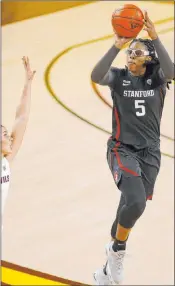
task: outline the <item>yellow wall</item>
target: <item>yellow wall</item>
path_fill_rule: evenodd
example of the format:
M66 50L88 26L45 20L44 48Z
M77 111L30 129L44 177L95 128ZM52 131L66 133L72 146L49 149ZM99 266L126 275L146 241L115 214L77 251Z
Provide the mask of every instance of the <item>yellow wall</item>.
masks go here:
M1 1L1 6L2 20L1 25L5 25L6 24L11 23L29 18L34 17L41 15L50 13L61 10L80 5L87 4L93 1L23 1L25 2L19 1L3 1L2 3Z
M87 3L97 2L95 1L64 1L33 1L14 1L2 0L1 5L1 9L2 13L1 18L2 19L1 24L4 25L29 18L34 17L45 14L47 14L61 10L80 5L89 4ZM174 1L164 1L167 3L174 3Z

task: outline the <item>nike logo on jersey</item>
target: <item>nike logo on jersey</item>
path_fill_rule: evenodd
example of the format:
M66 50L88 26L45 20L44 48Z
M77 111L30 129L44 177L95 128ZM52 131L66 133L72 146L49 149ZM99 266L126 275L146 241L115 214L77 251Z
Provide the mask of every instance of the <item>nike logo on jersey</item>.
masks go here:
M9 175L1 177L1 184L4 183L9 182Z
M123 80L123 86L127 86L131 84L131 81Z
M138 91L128 90L124 90L123 95L123 96L128 97L140 97L138 98L143 97L151 97L155 95L154 92L154 90Z

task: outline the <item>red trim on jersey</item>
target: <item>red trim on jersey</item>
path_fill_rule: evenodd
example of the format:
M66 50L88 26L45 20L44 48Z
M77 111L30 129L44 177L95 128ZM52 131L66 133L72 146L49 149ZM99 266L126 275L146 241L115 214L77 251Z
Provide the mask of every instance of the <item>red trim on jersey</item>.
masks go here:
M116 107L115 106L114 110L116 122L117 128L116 137L115 135L116 140L118 140L120 135L120 121L118 112Z
M117 161L120 168L121 169L135 176L139 176L139 174L132 170L128 168L123 165L120 159L120 156L118 152L117 153L117 148L120 144L120 143L119 141L116 145L116 146L113 150L116 156Z
M147 200L152 200L152 195L151 195L147 197Z

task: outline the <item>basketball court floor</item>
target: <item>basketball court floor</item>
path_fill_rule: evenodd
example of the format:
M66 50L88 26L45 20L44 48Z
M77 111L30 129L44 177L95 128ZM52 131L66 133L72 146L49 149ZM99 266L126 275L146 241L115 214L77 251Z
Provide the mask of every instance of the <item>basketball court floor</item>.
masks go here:
M16 108L23 88L24 76L23 68L21 59L23 55L29 56L33 68L37 71L32 90L32 104L30 118L23 145L13 165L11 189L6 206L4 218L3 245L2 259L25 267L88 284L93 284L92 273L105 262L104 246L110 240L110 227L114 218L119 198L119 192L116 188L106 162L106 144L111 128L111 100L108 88L92 85L90 78L91 71L96 63L113 43L110 19L113 10L123 3L119 1L101 2L95 3L8 25L2 28L2 100L3 124L10 129L12 125ZM128 256L125 261L125 276L124 285L173 285L174 281L174 118L174 84L167 94L161 127L161 141L162 159L160 173L156 184L154 197L152 202L148 202L147 209L136 225L130 237L128 245ZM147 8L150 17L154 22L161 39L174 61L174 7L169 4L162 4L150 1L143 2L130 1L143 9ZM114 63L120 67L125 65L125 53L121 50L121 54ZM139 35L144 37L147 33L143 32Z

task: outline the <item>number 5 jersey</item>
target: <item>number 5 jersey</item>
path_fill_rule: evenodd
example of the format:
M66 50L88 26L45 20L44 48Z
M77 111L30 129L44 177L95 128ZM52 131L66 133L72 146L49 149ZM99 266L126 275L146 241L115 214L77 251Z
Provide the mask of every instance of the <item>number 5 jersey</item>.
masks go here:
M112 148L115 142L119 141L125 144L134 146L137 149L141 149L148 146L157 145L159 146L160 129L160 125L166 92L166 82L160 68L149 76L144 75L142 76L132 76L127 67L124 69L120 69L111 67L111 71L113 74L113 80L110 84L111 94L113 101L112 126L112 136L108 142L108 146Z

